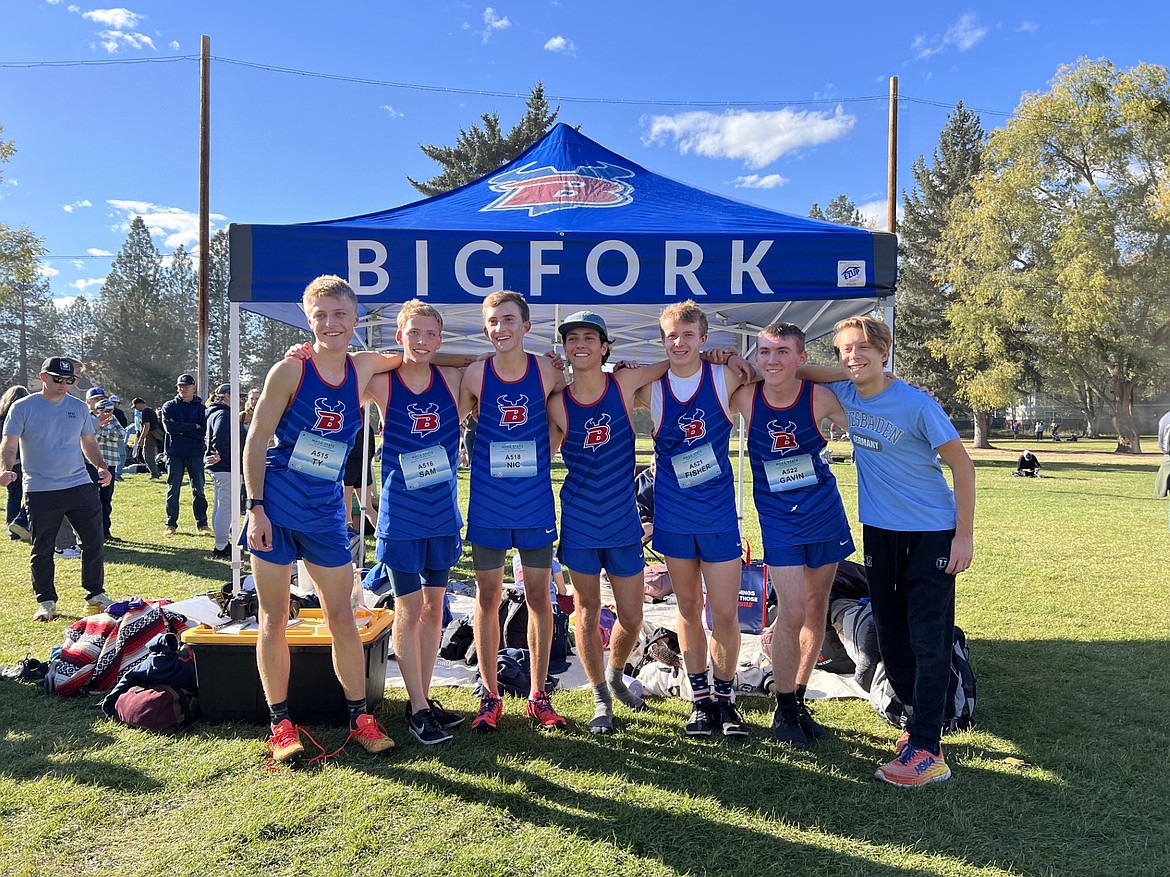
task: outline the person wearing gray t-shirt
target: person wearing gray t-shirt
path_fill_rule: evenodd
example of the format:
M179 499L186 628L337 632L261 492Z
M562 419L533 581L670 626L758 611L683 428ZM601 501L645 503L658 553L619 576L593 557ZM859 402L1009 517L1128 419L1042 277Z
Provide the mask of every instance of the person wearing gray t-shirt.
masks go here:
M112 602L104 592L104 544L102 518L98 489L86 467L87 459L94 468L103 487L113 479L95 439L93 420L85 403L69 395L69 389L76 380L76 364L65 357L51 357L44 362L39 376L43 384L42 390L14 403L4 424L4 435L0 450L0 486L7 486L18 477L12 469L19 449L33 545L30 562L34 592L39 605L32 620L48 621L56 616L57 592L55 588L54 543L62 521L67 518L81 539L82 557L81 581L86 593L87 612L104 611Z

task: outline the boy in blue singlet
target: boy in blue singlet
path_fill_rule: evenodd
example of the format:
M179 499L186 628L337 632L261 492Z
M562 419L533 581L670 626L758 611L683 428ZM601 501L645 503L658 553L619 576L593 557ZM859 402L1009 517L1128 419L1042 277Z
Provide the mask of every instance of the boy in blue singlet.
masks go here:
M935 400L884 373L893 337L888 326L869 316L841 320L835 327L834 345L841 368L807 370L811 378L837 381L829 385L845 409L858 477L859 518L863 526L864 551L876 632L887 675L899 699L912 708L908 726L897 742L897 757L877 769L876 777L899 787L913 787L948 779L952 774L942 754L940 736L951 670L956 576L968 569L972 561L975 484L974 466L952 423ZM938 459L951 468L954 490L948 485Z
M678 603L679 632L688 679L694 694L694 708L685 728L688 737L707 737L718 726L725 736L746 736L749 730L736 709L732 691L739 652L738 597L740 580L741 546L729 452L731 430L730 395L749 379L725 367L702 361L699 355L709 330L706 316L694 301L667 306L660 317L660 330L670 367L667 375L639 391L638 400L652 411L657 465L653 548L665 557ZM710 653L714 676L714 693L708 674L708 645L704 625L703 581L712 615Z
M366 395L378 405L383 420L382 469L383 486L377 531L377 560L390 568L395 599L394 650L409 698L406 708L407 729L420 743L431 745L451 740L451 730L464 720L428 696L442 631L442 612L449 571L462 555L461 526L456 478L461 418L458 408L462 374L458 369L433 365L442 337L443 318L436 308L417 299L404 303L397 317L397 341L403 348L401 367L371 381Z
M360 427L359 405L363 392L382 357L373 356L357 361L346 352L358 319L356 298L351 287L338 276L325 275L308 284L302 302L315 339L311 361L287 357L269 370L250 428L244 454L244 473L248 499L247 537L259 604L257 660L271 719L270 756L277 763L296 761L304 755L298 727L288 717L290 657L286 634L292 561L301 556L313 578L331 634L334 669L343 689L350 718L350 736L373 754L388 752L395 745L367 709L364 654L350 601L353 577L341 483L345 461Z
M564 728L567 722L554 711L544 687L549 665L553 621L549 582L556 523L550 471L550 443L547 413L547 397L564 387L563 375L548 359L525 352L522 338L531 329L529 306L520 293L505 291L489 294L483 302L484 332L496 351L490 359L469 364L461 386L460 412L478 409L478 428L472 456L467 530L477 582L474 634L484 695L472 727L482 733L494 732L503 713L496 675L500 633L498 621L506 554L511 547L519 550L524 569L525 595L529 610L528 641L531 659L532 691L525 712L546 730Z
M834 476L820 455L826 444L819 425L828 417L844 430L845 414L835 395L826 387L797 379L797 369L807 362L803 331L791 323L774 323L758 334L756 366L763 381L737 389L732 398L732 408L746 419L754 495L763 538L763 558L778 599L777 623L772 640L771 659L778 702L772 725L774 739L804 750L828 732L813 719L803 699L824 638L828 598L838 562L853 554L854 545Z
M613 731L612 697L634 710L646 709L644 702L624 685L623 668L641 629L644 593L642 533L632 477L635 467L635 435L631 416L635 392L664 374L666 363L640 368L621 368L607 374L602 367L608 359L612 342L602 316L583 310L566 318L558 328L566 361L573 366L573 384L550 398L548 414L553 433L553 451L559 446L568 471L561 493L561 559L570 570L575 600L575 642L594 694L595 714L588 727L593 734L607 734ZM605 568L617 603L617 617L610 639L610 658L603 671L604 652L600 632L600 573Z

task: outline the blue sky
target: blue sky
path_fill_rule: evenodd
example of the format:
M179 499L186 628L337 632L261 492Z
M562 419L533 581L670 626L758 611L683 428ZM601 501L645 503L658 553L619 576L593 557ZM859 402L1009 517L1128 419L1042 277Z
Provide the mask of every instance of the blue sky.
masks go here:
M980 112L988 130L1002 124L1026 92L1044 91L1060 66L1084 57L1106 57L1125 68L1142 61L1167 64L1170 4L1000 3L789 4L776 2L670 3L548 0L544 2L406 3L377 0L331 3L132 0L127 8L61 0L5 0L0 8L0 124L18 149L0 184L0 220L42 234L50 251L44 267L56 296L96 295L134 214L143 215L161 251L197 246L199 35L211 36L212 153L211 204L214 224L299 222L362 214L418 199L406 176L427 180L439 171L417 148L424 143L448 144L484 112L497 109L506 128L518 119L531 86L540 79L563 121L645 167L702 188L799 215L843 192L885 227L889 76L901 80L899 187L910 186L913 159L933 149L948 111L959 99Z

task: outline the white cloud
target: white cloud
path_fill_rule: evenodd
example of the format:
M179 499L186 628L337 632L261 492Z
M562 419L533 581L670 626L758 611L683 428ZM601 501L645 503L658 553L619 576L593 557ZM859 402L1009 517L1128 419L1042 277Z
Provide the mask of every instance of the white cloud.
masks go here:
M70 264L77 270L82 270L84 267L84 261L80 259L71 259Z
M1037 31L1039 27L1036 22L1026 20L1021 23L1016 30L1019 32L1033 32Z
M79 7L71 4L71 5L67 6L67 11L76 14L80 14L81 11Z
M104 282L106 278L103 277L99 278L93 278L79 279L66 285L70 288L75 289L80 293L84 293L89 288L95 286L101 286Z
M498 16L494 8L489 6L485 8L483 15L483 19L485 27L482 33L483 43L488 42L495 31L510 28L512 23L506 16Z
M19 183L18 179L14 178L7 178L2 182L6 185L13 187L18 187Z
M50 278L59 275L60 271L47 265L42 264L38 266L37 273L41 276Z
M111 257L114 255L112 252L98 248L88 248L86 251L89 256L96 257Z
M63 0L46 0L46 2L50 5L58 5Z
M111 8L109 9L96 9L82 14L83 18L113 30L133 30L144 17L125 8Z
M154 41L148 35L139 33L128 33L116 30L105 30L98 33L100 39L98 44L109 54L116 54L122 46L137 49L148 48L155 49Z
M403 118L405 114L398 111L392 106L388 104L380 106L380 109L386 111L390 118L395 119Z
M734 188L763 189L772 189L786 184L790 180L778 174L770 174L762 176L757 174L735 177L734 184Z
M63 311L68 309L76 299L83 296L61 296L53 298L53 305L59 310Z
M674 141L683 155L692 152L711 158L729 158L741 160L750 168L758 169L766 166L788 152L838 139L846 134L855 125L856 117L845 114L839 105L833 113L793 110L786 108L780 110L755 112L730 110L720 114L702 111L686 112L671 116L652 116L643 118L649 125L649 132L642 138L645 144Z
M576 47L573 41L561 35L558 35L551 38L545 43L543 47L545 51L561 53L575 54Z
M63 205L63 210L68 213L72 213L75 209L93 207L92 203L87 199L82 199L71 203Z
M199 223L198 213L171 207L156 205L150 202L131 200L111 199L106 201L114 210L124 214L124 220L116 229L124 233L128 231L130 223L134 216L141 216L152 236L163 238L163 243L166 247L173 248L183 245L190 251L199 241L198 227ZM218 214L210 214L210 232L214 234L216 222L225 220L226 216Z
M920 61L940 53L950 46L957 48L960 52L967 51L979 42L988 32L988 28L980 26L975 15L971 13L965 13L940 36L936 34L929 37L923 34L917 35L912 42L911 47Z
M857 210L867 219L874 230L884 231L888 230L888 199L882 199L864 203L857 206ZM900 203L896 211L896 217L900 223L902 215L902 209Z
M176 51L180 49L180 43L177 41L172 41L168 44L170 49Z

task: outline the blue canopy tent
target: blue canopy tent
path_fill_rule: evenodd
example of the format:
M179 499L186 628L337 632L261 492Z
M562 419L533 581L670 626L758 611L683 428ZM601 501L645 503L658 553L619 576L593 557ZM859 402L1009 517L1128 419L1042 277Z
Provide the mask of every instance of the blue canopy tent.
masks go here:
M562 316L585 307L602 312L615 339L615 357L648 361L661 357L657 315L666 304L693 297L707 312L711 323L709 346L735 345L747 353L758 329L778 319L798 324L811 339L827 333L837 319L871 310L894 293L896 274L896 235L798 217L706 192L651 172L562 124L501 169L448 193L381 212L334 220L281 225L231 225L229 229L233 373L238 375L238 307L300 326L307 325L298 303L305 285L319 274L332 273L348 278L362 303L366 346L376 348L392 346L397 305L416 296L440 307L444 317L444 351L484 353L489 348L482 334L481 300L492 292L507 289L523 292L532 309L534 352L557 343L555 327Z
M566 125L558 124L543 138L500 170L448 193L381 212L334 220L284 225L232 225L229 230L231 266L230 298L246 309L304 326L298 303L304 285L324 272L348 278L366 309L370 347L393 342L384 328L397 312L396 304L417 296L443 308L447 351L485 351L480 308L484 296L502 288L520 291L531 303L535 336L552 342L557 315L588 307L602 312L617 338L617 357L645 358L658 355L657 312L668 303L692 297L710 313L713 344L733 342L725 332L749 334L778 318L801 325L812 338L824 333L839 318L869 310L895 290L896 236L794 216L699 190L651 172L605 148Z

